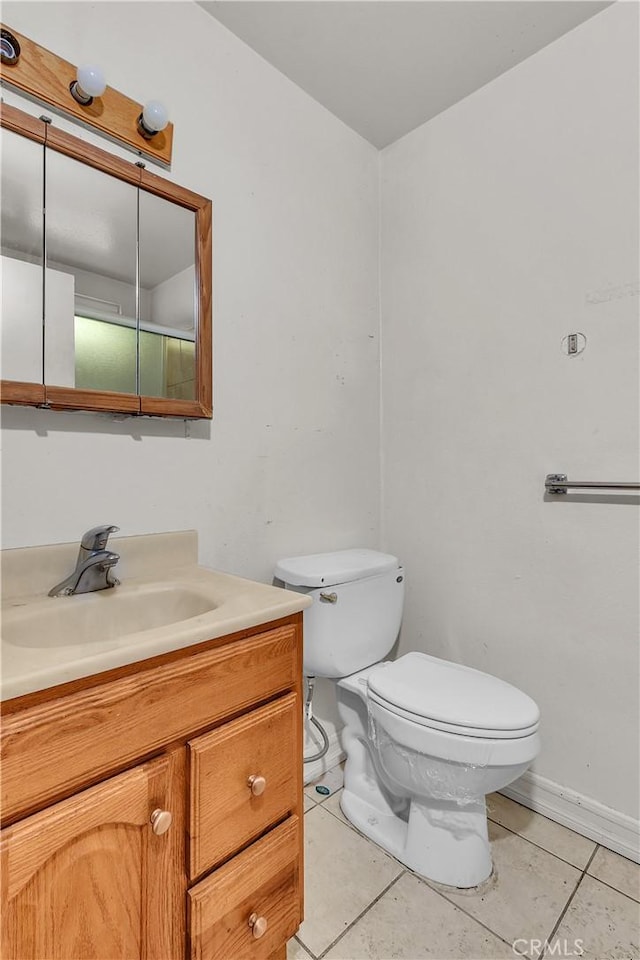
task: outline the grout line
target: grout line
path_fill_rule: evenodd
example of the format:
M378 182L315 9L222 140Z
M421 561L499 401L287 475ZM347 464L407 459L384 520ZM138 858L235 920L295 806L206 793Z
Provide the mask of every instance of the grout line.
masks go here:
M370 902L352 922L347 925L344 929L318 956L317 960L321 960L366 914L398 881L406 872L403 868L400 873Z
M556 858L577 870L582 872L583 868L557 854L513 829L487 815L487 820L491 822L512 834L524 840ZM597 849L598 843L580 834L575 834L596 845L588 860L589 865Z
M585 872L585 875L591 879L628 899L633 903L637 905L640 904L640 900L612 885L591 874Z
M512 942L488 926L455 901L449 899L447 895L439 889L431 884L432 883L413 871L409 871L416 879L422 883L429 889L440 896L450 905L457 909L476 924L484 929L494 937L500 940L510 947L512 947Z
M371 843L375 843L367 837L356 828L344 815L341 817L332 810L327 807L327 811L339 822L353 830L356 834L362 837ZM377 847L388 856L390 856L386 850L376 843Z
M317 795L321 798L313 801L316 806L322 806L325 802L329 800L339 792L341 788L340 788L327 795L321 796L323 795Z
M317 960L316 955L312 953L312 951L302 942L296 933L293 938L304 950L313 960Z
M340 787L327 795L320 795L321 799L317 803L321 805L325 804L328 801L339 792L344 788Z
M591 865L598 851L602 846L596 842L596 848L591 856L588 861L584 869L585 874Z
M546 945L551 943L560 926L580 886L585 875L587 875L587 871L597 852L599 845L596 845L596 847L591 855L580 876L575 886L550 933L545 940ZM546 947L541 959L547 954L547 947Z

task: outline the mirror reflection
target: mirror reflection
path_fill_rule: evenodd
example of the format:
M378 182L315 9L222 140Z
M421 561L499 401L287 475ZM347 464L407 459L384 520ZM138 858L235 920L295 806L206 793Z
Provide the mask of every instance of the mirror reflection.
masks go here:
M54 409L83 409L166 416L211 417L211 200L90 146L5 104L1 112L2 268L2 401L8 403L50 406Z
M2 265L2 278L0 344L1 372L2 379L43 384L43 202L44 146L2 127L1 134L0 194L2 198L0 229Z
M135 394L137 390L137 298L136 253L137 227L137 187L48 149L46 162L47 230L47 281L45 288L45 383L53 385Z
M180 400L195 400L196 283L195 262L195 242L196 232L195 213L141 189L139 197L140 327L140 394L148 396L157 396Z

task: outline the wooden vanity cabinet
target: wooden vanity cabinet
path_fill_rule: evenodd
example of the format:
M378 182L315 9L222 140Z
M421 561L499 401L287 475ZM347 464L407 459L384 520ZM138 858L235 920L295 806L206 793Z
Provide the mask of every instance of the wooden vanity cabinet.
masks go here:
M285 960L287 943L302 921L302 638L301 613L280 621L4 703L2 733L3 794L0 851L2 874L2 960L250 960Z
M2 957L6 960L85 958L147 957L157 960L181 955L181 925L173 919L184 895L180 881L180 847L175 829L158 836L150 825L150 812L175 809L181 798L175 795L173 774L181 759L174 754L150 761L23 820L2 832L2 871L8 889L3 890Z

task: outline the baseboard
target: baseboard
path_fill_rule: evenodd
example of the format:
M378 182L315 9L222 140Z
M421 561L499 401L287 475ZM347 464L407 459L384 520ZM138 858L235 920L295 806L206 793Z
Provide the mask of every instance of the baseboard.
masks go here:
M345 756L341 746L339 736L336 730L327 731L329 739L329 748L327 754L321 759L308 763L304 763L303 777L305 785L321 777L343 760Z
M533 773L528 772L500 792L506 796L627 858L640 863L640 821L612 809L596 801Z

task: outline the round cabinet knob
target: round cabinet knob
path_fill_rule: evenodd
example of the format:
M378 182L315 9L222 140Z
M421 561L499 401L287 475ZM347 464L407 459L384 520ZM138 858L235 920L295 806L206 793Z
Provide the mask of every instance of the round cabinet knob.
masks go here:
M254 796L260 796L265 791L266 785L266 780L263 776L253 775L248 778L248 785L251 791Z
M260 916L253 912L248 919L248 923L252 931L254 939L257 939L263 936L267 929L268 925L267 918Z
M158 835L162 835L170 828L172 821L172 816L171 812L165 810L155 809L151 815L150 820L154 834Z

